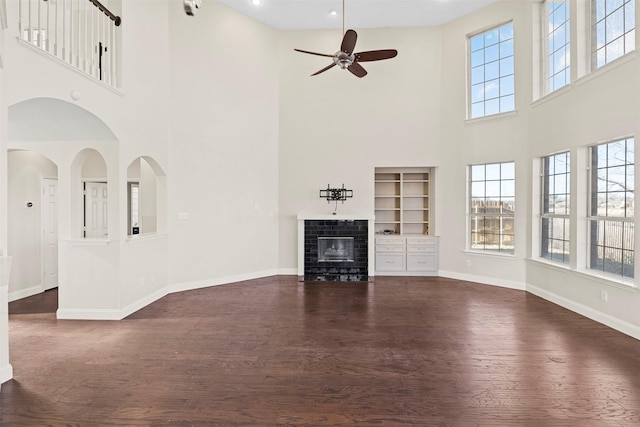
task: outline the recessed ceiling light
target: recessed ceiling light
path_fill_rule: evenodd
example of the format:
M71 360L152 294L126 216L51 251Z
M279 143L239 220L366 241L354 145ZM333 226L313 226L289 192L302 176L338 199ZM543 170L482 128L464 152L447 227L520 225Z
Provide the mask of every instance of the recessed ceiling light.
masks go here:
M338 14L337 10L333 9L331 9L330 11L329 9L329 14L332 16L337 16Z
M251 3L256 6L258 6L262 4L262 0L251 0Z

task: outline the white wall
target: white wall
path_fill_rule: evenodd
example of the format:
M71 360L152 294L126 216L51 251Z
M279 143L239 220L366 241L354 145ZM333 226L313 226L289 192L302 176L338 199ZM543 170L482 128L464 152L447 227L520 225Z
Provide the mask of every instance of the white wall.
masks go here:
M337 66L313 78L309 75L331 63L331 59L294 52L294 48L331 54L338 50L341 42L341 31L281 31L279 35L280 89L280 268L292 274L296 267L296 214L328 214L336 208L319 197L319 190L331 185L338 188L343 184L354 192L353 198L338 206L338 214L372 214L374 209L374 167L438 166L442 163L441 119L440 108L441 32L439 28L413 29L359 30L356 51L395 48L399 53L395 59L363 64L369 74L361 80Z
M189 287L216 283L224 278L241 278L274 273L278 265L277 247L278 183L278 135L279 113L278 73L281 68L277 47L277 32L214 2L207 2L195 17L186 19L183 10L170 10L171 110L169 187L169 283ZM188 214L188 219L178 219L178 213Z
M438 178L448 181L450 192L438 218L446 218L456 225L465 222L466 168L468 164L514 160L516 165L516 252L514 257L483 256L464 252L466 232L464 227L439 227L442 231L440 261L441 273L445 275L518 288L522 288L623 331L640 338L640 295L635 289L612 280L595 277L586 267L583 243L574 243L572 270L538 261L537 209L538 177L535 172L540 157L570 149L572 158L573 202L586 198L586 186L577 187L577 180L586 181L586 146L616 138L640 134L639 63L636 52L601 70L577 80L578 56L575 48L572 55L573 84L557 93L534 102L534 94L537 40L534 30L537 3L503 1L443 27L443 95L443 138L446 142L447 160ZM502 116L464 122L466 103L466 35L508 21L514 20L516 52L516 112ZM572 213L572 222L577 224L586 211L586 204ZM571 2L573 23L577 22L576 6L580 2ZM574 232L586 234L583 221ZM585 37L574 28L573 40ZM601 300L602 290L608 292L608 303ZM580 198L574 197L580 189Z
M530 48L532 44L530 2L499 2L443 27L442 46L442 130L446 164L436 178L440 186L446 186L447 197L436 199L439 203L440 257L440 270L443 275L486 282L524 289L526 267L524 261L528 240L527 212L530 208L530 199L526 196L531 175L528 149L529 139L529 105L531 101L531 57ZM467 188L467 167L471 164L493 163L505 161L516 161L516 211L515 222L516 244L515 256L510 257L463 252L467 245L467 227L461 225L466 224ZM501 116L466 121L467 61L467 34L502 24L511 20L514 22L514 29L516 84L516 112Z
M30 151L9 151L8 156L8 166L7 183L8 187L7 210L8 223L13 225L8 229L8 251L14 258L9 286L9 299L12 300L43 291L42 274L41 245L42 228L41 183L42 178L57 178L57 167L53 162L40 154ZM28 201L32 203L32 207L27 206Z
M30 116L27 121L9 121L9 136L8 147L16 149L27 149L44 154L59 165L60 212L59 247L60 315L64 317L92 316L91 310L101 310L110 318L122 317L122 308L133 304L127 297L138 293L125 291L129 283L138 283L141 272L127 268L120 262L126 238L126 167L138 156L151 156L166 172L168 157L168 99L165 95L169 82L167 29L169 8L182 9L181 3L164 0L152 1L128 1L123 4L123 24L120 29L124 43L121 90L112 90L74 70L50 59L25 46L17 40L17 1L8 1L9 25L6 51L11 60L5 66L6 80L11 82L2 96L2 107L21 105L19 101L45 98L55 100L61 108L53 110L49 104ZM108 179L109 203L109 242L100 245L79 243L81 215L80 171L73 170L75 155L88 148L97 150L105 159L107 172L91 173L94 178ZM167 286L167 238L150 241L156 262L151 270L144 273L146 277L154 276L154 286L161 289ZM73 118L74 125L60 125L77 112L84 112L84 116L98 118L94 123L78 117ZM146 254L135 251L129 265L142 265ZM72 89L81 95L79 100L73 100L70 96ZM8 226L19 228L24 226L19 219ZM105 137L105 128L111 138Z

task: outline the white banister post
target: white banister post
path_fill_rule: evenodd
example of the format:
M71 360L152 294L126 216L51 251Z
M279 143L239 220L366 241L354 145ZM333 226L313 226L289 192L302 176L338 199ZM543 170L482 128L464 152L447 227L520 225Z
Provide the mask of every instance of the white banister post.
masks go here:
M71 61L67 58L66 37L67 33L66 22L66 0L61 0L62 2L62 39L61 56L64 61L69 62Z
M58 13L59 5L57 1L55 5L54 16L54 35L55 33L54 42L54 47L53 45L54 50L54 54L57 58L58 56Z
M71 38L73 46L72 53L74 57L75 65L79 69L79 46L80 35L79 31L80 25L80 19L79 8L74 8L73 6L75 1L76 5L80 0L75 0L71 0L71 13L73 24L71 28L72 33Z
M110 26L110 39L111 37L110 46L110 69L111 81L110 83L112 87L116 87L117 82L116 77L116 54L115 56L116 48L116 33L117 27L113 26Z
M32 33L31 29L32 25L32 9L31 0L27 0L28 10L28 21L27 26L28 36L27 38L29 42L32 42Z
M18 4L19 6L18 29L19 34L18 36L22 38L23 37L22 20L23 16L22 15L22 4L23 0L19 0Z
M91 75L95 78L97 78L96 68L96 52L95 33L96 27L95 23L96 9L95 7L91 7L90 22L90 41L89 39L90 47L90 58L91 60L90 65Z
M42 38L40 33L41 25L41 5L42 1L40 0L36 0L37 2L37 25L36 34L37 46L41 48L43 47L42 44Z

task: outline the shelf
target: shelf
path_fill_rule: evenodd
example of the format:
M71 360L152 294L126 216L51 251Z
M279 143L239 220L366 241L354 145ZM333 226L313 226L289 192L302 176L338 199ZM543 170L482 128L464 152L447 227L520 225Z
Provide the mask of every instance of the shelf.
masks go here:
M430 177L430 173L428 172L404 172L403 174L403 178L405 182L418 181L423 181L428 182Z
M374 201L376 214L375 229L378 232L391 229L397 235L411 234L420 235L428 234L430 227L430 197L432 182L431 168L424 168L412 167L410 168L376 168L374 175L375 197Z

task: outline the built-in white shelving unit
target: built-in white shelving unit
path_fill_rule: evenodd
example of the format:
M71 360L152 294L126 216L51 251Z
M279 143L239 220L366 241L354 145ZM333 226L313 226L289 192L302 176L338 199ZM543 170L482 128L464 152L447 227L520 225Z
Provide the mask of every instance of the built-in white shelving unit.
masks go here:
M376 244L376 272L383 274L421 274L426 275L437 274L438 266L438 237L430 236L432 229L431 199L433 180L432 168L385 168L375 168L375 222Z
M375 168L375 232L379 233L403 235L412 234L429 235L430 216L431 168Z

